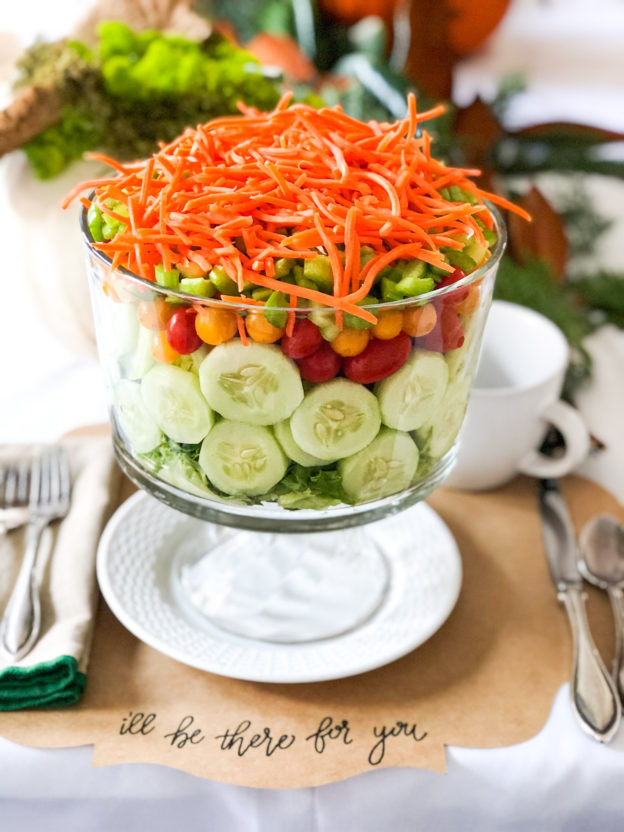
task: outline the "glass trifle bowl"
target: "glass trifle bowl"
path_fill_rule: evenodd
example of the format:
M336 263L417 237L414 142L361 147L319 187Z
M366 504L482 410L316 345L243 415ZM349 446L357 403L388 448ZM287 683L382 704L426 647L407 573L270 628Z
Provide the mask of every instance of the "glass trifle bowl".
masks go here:
M373 616L389 589L388 550L414 542L369 535L367 524L397 513L428 496L445 479L453 464L499 262L505 245L505 228L495 207L461 189L443 194L451 216L478 206L484 222L433 258L391 256L386 233L357 247L362 274L370 261L381 263L364 296L346 292L329 297L337 269L354 271L347 244L307 246L301 258L286 251L288 217L282 211L269 226L277 241L268 271L234 270L234 261L250 263L251 237L240 235L230 257L222 236L218 263L206 261L205 253L189 234L190 223L176 230L187 248L182 256L167 226L165 257L157 242L142 257L143 276L115 253L146 237L132 203L98 201L97 187L81 213L99 352L108 389L114 449L123 471L142 489L174 509L205 521L196 541L179 541L169 563L177 600L200 619L243 638L293 644L322 640L355 629ZM157 179L158 153L148 167L121 168L121 178ZM420 253L404 234L398 253ZM287 188L275 173L278 190Z

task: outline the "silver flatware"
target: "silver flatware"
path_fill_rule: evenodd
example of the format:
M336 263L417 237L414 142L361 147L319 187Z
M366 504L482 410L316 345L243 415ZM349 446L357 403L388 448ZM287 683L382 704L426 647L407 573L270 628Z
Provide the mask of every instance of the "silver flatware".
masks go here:
M71 487L68 461L65 453L58 445L45 450L31 465L28 509L29 513L23 560L0 626L0 642L4 650L15 660L19 660L28 653L38 638L40 627L40 607L39 590L35 570L42 533L50 523L65 516L69 508Z
M613 611L615 627L615 654L613 666L613 676L617 686L621 701L624 701L624 526L615 518L609 515L599 515L589 520L580 535L581 558L579 562L579 569L587 580L607 592Z
M579 553L574 530L567 509L556 480L540 480L539 485L539 504L542 523L542 533L550 572L558 594L558 598L567 612L573 639L573 656L570 689L572 709L582 729L591 737L601 742L609 742L618 729L621 718L621 704L615 685L606 668L594 643L587 620L582 577L578 567Z
M0 464L0 536L25 524L28 518L28 506L30 471L30 464L26 460L17 464L9 463Z

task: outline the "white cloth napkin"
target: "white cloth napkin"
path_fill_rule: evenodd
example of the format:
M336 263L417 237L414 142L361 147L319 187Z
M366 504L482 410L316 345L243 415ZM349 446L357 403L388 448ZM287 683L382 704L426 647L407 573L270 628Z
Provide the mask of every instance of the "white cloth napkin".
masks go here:
M76 701L84 690L97 597L95 562L98 540L119 489L121 473L115 464L110 438L67 439L62 443L68 453L72 477L72 500L69 512L63 521L55 523L44 532L37 564L41 603L41 630L39 639L28 655L16 662L0 653L0 711L34 706L70 704ZM0 538L0 615L4 610L20 566L24 539L23 530L17 530ZM0 448L0 458L18 459L38 451L32 446L6 447Z

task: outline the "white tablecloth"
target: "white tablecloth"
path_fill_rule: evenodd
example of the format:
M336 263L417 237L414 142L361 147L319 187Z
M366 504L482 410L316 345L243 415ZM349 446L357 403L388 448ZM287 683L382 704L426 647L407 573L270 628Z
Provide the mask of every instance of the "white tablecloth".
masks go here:
M370 832L387 828L408 832L434 829L488 832L496 830L621 830L624 825L624 729L608 748L586 739L572 719L565 685L558 693L546 725L536 737L518 746L493 751L449 748L447 775L413 769L380 770L320 788L285 791L259 790L214 783L157 765L123 765L93 770L90 748L53 750L25 748L0 738L0 830L151 830L157 832L173 829L250 832ZM458 70L457 97L467 101L477 90L487 94L502 69L527 68L531 86L511 114L518 124L545 118L590 118L604 125L624 129L621 37L624 32L624 7L621 3L593 0L589 19L583 0L516 0L501 27L481 52ZM0 441L52 440L70 428L107 419L98 363L75 356L32 315L17 263L4 263L0 309ZM608 445L607 450L584 465L581 472L603 484L624 502L624 432L620 423L624 407L624 336L608 326L593 336L589 343L596 362L594 380L578 400L590 429ZM35 31L57 36L85 3L77 0L60 4L23 0L18 4L4 4L0 28L11 30L28 43ZM606 264L621 268L622 226L607 237L600 255ZM591 180L591 189L614 189L614 184Z

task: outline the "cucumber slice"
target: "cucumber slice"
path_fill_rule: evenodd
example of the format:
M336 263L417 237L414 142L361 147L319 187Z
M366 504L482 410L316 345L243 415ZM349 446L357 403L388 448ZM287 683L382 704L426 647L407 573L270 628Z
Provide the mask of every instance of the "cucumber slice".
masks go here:
M140 380L156 363L151 352L151 348L155 333L140 325L138 326L138 336L136 340L136 345L133 351L123 356L119 360L120 368L125 378L133 380Z
M404 365L393 375L377 384L375 390L379 403L383 423L392 428L405 431L414 430L429 422L434 416L443 398L448 382L448 367L442 354L423 350L415 350Z
M477 368L480 345L480 341L477 337L479 320L479 315L475 313L470 316L460 316L465 338L462 346L447 353L445 357L449 370L449 385L456 377L473 377Z
M224 419L217 424L203 441L199 457L199 463L212 484L225 493L233 496L240 495L254 496L263 494L270 490L286 473L288 461L280 446L269 429L262 426Z
M427 447L429 456L436 460L441 458L450 450L458 435L462 425L467 406L471 383L467 380L458 380L450 385L432 421L418 432L418 436L422 438Z
M311 467L327 465L328 461L319 458L308 453L298 446L293 438L290 426L290 420L287 419L274 425L273 429L277 440L288 457L293 461L305 467Z
M197 377L193 374L174 366L159 364L151 369L141 381L141 394L146 407L152 418L165 434L176 442L193 444L201 441L210 430L214 422L214 416L206 401L202 395Z
M226 418L258 425L274 424L290 416L303 399L303 389L301 379L295 363L284 355L279 348L273 345L251 344L244 346L236 339L215 347L202 363L199 372L201 391L212 408Z
M146 409L141 393L141 385L137 383L123 378L116 385L113 392L114 413L120 428L136 453L148 453L158 446L163 438L161 431Z
M398 492L410 486L417 469L419 457L418 447L409 434L382 427L377 437L366 447L354 455L342 460L338 464L344 490L355 502L363 502L378 499Z
M102 321L102 344L104 353L116 359L125 354L132 354L136 347L139 335L139 329L140 325L137 318L136 305L129 303L120 303L104 298L100 305Z
M291 417L290 424L294 441L306 452L326 461L336 460L356 453L369 444L379 431L380 423L379 405L374 395L364 386L340 377L316 386L309 392Z

